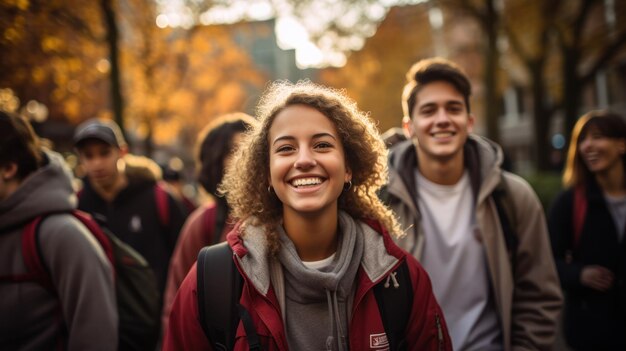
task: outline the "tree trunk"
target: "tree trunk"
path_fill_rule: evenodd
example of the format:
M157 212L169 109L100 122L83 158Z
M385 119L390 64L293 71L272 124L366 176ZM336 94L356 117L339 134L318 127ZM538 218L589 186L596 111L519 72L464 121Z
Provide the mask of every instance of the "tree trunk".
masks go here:
M153 123L154 122L147 118L146 123L147 131L145 140L144 141L144 152L147 157L152 157L153 155L154 149L153 134L154 132L153 127Z
M543 171L550 170L551 166L550 161L550 155L551 145L549 139L549 129L550 113L547 108L545 98L546 94L543 82L544 59L538 59L532 61L528 66L531 74L531 78L533 102L533 108L535 143L535 148L534 152L536 156L536 162L538 170Z
M492 0L486 1L486 17L488 20L484 22L484 27L487 37L487 41L484 54L485 55L484 80L484 109L487 131L487 136L495 142L500 142L499 117L497 87L498 59L499 55L497 47L498 25L497 14Z
M119 34L113 6L113 0L101 0L100 3L104 18L106 30L107 31L106 40L109 47L110 75L111 101L114 119L121 129L123 134L126 135L123 112L124 105L121 87L121 69L119 63L119 49L118 44Z
M563 100L562 104L564 109L564 134L568 143L574 126L579 116L579 112L581 104L581 95L582 89L581 84L577 70L579 59L579 52L573 48L565 46L563 49L563 80L564 84L563 89Z

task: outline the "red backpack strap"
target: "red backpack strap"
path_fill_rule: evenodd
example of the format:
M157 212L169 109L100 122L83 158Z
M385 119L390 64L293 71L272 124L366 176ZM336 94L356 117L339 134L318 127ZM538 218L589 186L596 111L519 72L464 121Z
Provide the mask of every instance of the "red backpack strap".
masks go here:
M157 182L154 187L154 192L159 219L162 226L167 227L170 221L169 204L168 193L164 186L161 182Z
M572 217L574 233L572 249L576 249L579 243L580 238L582 231L588 206L586 196L586 190L584 186L579 185L574 188L574 196L573 219Z
M83 224L96 239L99 243L103 250L107 258L113 267L115 267L114 260L113 247L108 237L94 219L87 213L77 210L75 210L70 213Z
M35 281L54 294L55 290L49 274L43 264L38 247L37 230L44 217L39 216L25 226L22 232L21 239L22 255L28 273L20 276L14 276L15 280L25 281L30 280Z
M38 229L45 216L39 216L24 226L21 237L21 246L23 259L27 270L26 274L4 277L0 277L2 280L21 281L35 281L51 292L56 293L55 289L49 274L42 260L38 244ZM110 240L91 216L81 211L76 210L69 212L86 227L97 240L103 249L107 258L112 264L114 263L113 250Z

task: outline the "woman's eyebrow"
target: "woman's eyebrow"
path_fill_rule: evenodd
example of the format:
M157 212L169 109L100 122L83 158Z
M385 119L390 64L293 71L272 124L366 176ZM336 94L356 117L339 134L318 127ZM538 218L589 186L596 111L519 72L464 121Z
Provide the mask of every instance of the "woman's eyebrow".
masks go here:
M329 137L335 140L338 140L335 136L330 133L324 132L320 133L317 133L312 136L312 139L318 139L324 137ZM293 136L287 135L283 136L280 136L274 139L273 143L272 141L272 145L273 145L280 141L285 140L293 140L297 139Z

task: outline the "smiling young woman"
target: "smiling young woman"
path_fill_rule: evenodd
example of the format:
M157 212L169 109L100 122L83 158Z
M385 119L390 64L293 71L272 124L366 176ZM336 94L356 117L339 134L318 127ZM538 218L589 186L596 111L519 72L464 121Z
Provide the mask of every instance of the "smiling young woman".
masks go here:
M566 189L557 198L551 209L548 221L553 251L563 289L567 291L564 318L565 337L570 346L578 350L595 349L626 350L626 338L623 332L626 328L626 290L624 286L626 270L626 123L623 117L617 114L603 111L592 111L579 119L573 130L563 180Z
M389 234L400 235L393 213L378 200L375 192L384 184L387 175L385 146L372 122L344 93L308 82L297 83L277 82L270 86L262 98L257 112L258 124L244 136L241 149L237 151L227 169L221 189L239 222L227 237L234 254L233 258L243 278L244 291L239 302L250 313L253 326L264 349L288 349L363 350L380 347L428 350L451 349L446 325L426 274L416 260L394 244ZM211 349L211 344L198 324L196 268L192 268L180 289L173 308L164 344L166 349ZM394 290L401 286L410 286L413 302L397 301L399 309L409 310L409 317L399 344L393 345L386 335L388 326L374 295L374 287L391 279L396 283L385 286ZM248 342L240 325L234 344L236 350L248 349ZM396 273L403 264L409 269L405 281Z

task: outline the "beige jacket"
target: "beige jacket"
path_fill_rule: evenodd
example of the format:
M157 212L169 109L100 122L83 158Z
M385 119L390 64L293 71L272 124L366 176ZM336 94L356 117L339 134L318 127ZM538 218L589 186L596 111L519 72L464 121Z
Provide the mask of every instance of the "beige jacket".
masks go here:
M557 318L561 310L562 295L552 255L544 213L536 194L526 181L520 177L501 170L503 154L499 146L479 136L470 136L465 148L465 163L470 175L476 201L476 219L487 257L489 273L502 327L505 350L551 350L555 338ZM396 145L390 155L390 174L388 186L381 196L393 209L406 233L397 243L420 260L424 245L424 238L420 214L418 210L414 174L417 164L415 149L410 140ZM504 176L510 193L505 198L512 201L516 216L511 222L518 225L513 229L518 238L515 273L513 274L495 203L491 195Z

